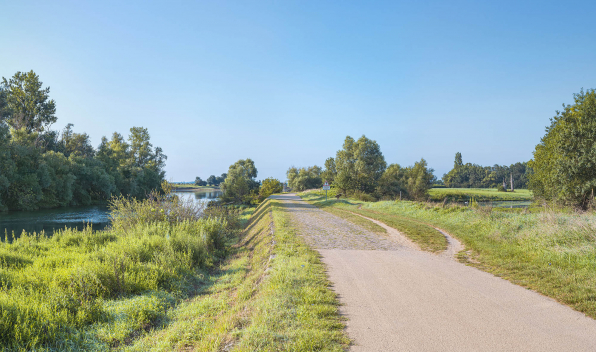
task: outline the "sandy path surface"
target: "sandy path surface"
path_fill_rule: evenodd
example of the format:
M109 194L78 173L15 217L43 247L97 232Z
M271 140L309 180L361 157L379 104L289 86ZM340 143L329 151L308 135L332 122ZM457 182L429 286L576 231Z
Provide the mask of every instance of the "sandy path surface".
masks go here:
M300 232L321 254L328 268L328 274L343 305L341 310L348 318L347 333L355 341L350 351L596 351L596 321L550 299L479 270L456 262L451 257L452 253L437 255L415 250L394 236L400 236L399 231L387 237L370 233L342 219L311 206L296 196L285 195L275 197L283 201ZM381 238L375 241L372 235Z

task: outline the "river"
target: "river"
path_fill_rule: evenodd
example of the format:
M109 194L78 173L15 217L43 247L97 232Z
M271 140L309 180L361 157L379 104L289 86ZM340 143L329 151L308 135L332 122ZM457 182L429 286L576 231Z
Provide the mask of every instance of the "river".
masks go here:
M46 235L51 235L56 229L71 228L81 229L90 224L94 230L100 230L109 225L110 221L109 214L109 210L107 206L96 205L90 206L70 207L32 211L13 211L5 213L0 213L0 239L4 240L6 234L11 239L13 232L15 237L19 237L23 231L31 233L44 231ZM220 191L188 191L184 192L171 192L181 198L188 199L192 199L197 202L203 202L219 198L223 192Z

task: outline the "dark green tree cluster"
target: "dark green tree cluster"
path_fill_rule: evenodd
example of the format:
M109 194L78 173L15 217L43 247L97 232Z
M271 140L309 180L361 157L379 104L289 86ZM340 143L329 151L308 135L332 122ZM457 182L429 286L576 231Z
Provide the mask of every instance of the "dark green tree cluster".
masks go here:
M564 111L557 111L550 124L546 129L546 134L535 148L533 160L528 163L533 170L529 182L529 188L533 191L535 196L546 200L586 208L594 204L594 193L596 186L596 91L592 89L574 95L574 104L564 106Z
M196 177L195 181L195 185L200 186L208 186L206 185L214 186L218 186L226 180L227 174L223 173L221 176L217 177L214 175L208 176L207 180L203 180L199 177Z
M514 188L526 189L528 185L528 178L532 171L526 162L519 162L508 166L502 165L484 166L469 163L463 164L462 155L458 152L456 155L453 169L443 176L443 180L446 187L455 188L497 188L505 182L506 188L510 188L511 175L513 179Z
M297 191L303 191L309 189L319 188L323 186L322 175L322 168L315 165L310 167L304 168L297 168L293 166L288 169L286 174L288 181L288 185L292 190Z
M400 197L407 199L424 199L434 180L433 170L429 168L426 161L422 159L413 166L403 168L397 164L391 164L388 168L378 143L363 136L356 140L349 136L345 140L342 149L337 152L335 158L328 158L325 163L325 169L322 173L323 177L335 187L345 194L366 194L378 199L385 198L394 199Z
M223 192L222 201L240 204L248 204L255 203L258 198L258 195L260 184L256 179L257 175L257 170L252 159L243 159L245 160L240 160L230 166L228 171L227 176L221 186Z
M0 89L0 210L29 210L103 202L116 195L144 196L153 189L159 188L164 176L165 156L159 147L153 149L147 129L133 126L127 139L115 132L110 141L104 136L98 149L93 148L87 134L74 133L71 123L60 133L49 128L57 120L55 102L49 99L50 87L43 88L38 76L32 71L27 73L18 72L9 81L4 77Z

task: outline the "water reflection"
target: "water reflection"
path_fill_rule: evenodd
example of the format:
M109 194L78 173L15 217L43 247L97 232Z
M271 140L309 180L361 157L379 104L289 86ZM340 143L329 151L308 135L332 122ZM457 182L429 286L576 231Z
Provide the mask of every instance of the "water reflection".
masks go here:
M95 230L101 230L110 224L109 209L105 206L82 206L80 207L74 207L32 211L16 211L5 213L0 213L0 239L4 240L7 234L9 238L15 238L19 237L23 231L30 233L34 232L39 233L44 231L46 235L52 235L55 230L70 228L82 229L86 226L90 225ZM182 199L191 199L197 202L205 202L219 198L223 193L220 191L211 191L207 192L172 192Z

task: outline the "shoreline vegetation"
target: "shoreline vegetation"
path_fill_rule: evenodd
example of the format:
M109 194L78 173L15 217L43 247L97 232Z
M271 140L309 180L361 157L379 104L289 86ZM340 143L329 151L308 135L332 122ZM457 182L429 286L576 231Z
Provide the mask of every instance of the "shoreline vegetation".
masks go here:
M221 188L217 186L199 186L192 184L191 184L170 183L171 186L173 191L183 192L186 191L194 192L195 191L221 191Z
M385 201L369 202L351 198L325 200L325 192L317 189L298 194L304 199L322 209L338 215L337 210L349 211L371 216L400 231L415 241L425 241L430 248L431 238L417 238L397 220L403 219L444 229L464 244L465 250L458 254L459 261L478 268L550 297L596 319L596 277L593 272L596 265L596 215L592 212L564 212L550 208L542 208L531 212L520 209L508 209L451 204L405 201Z

